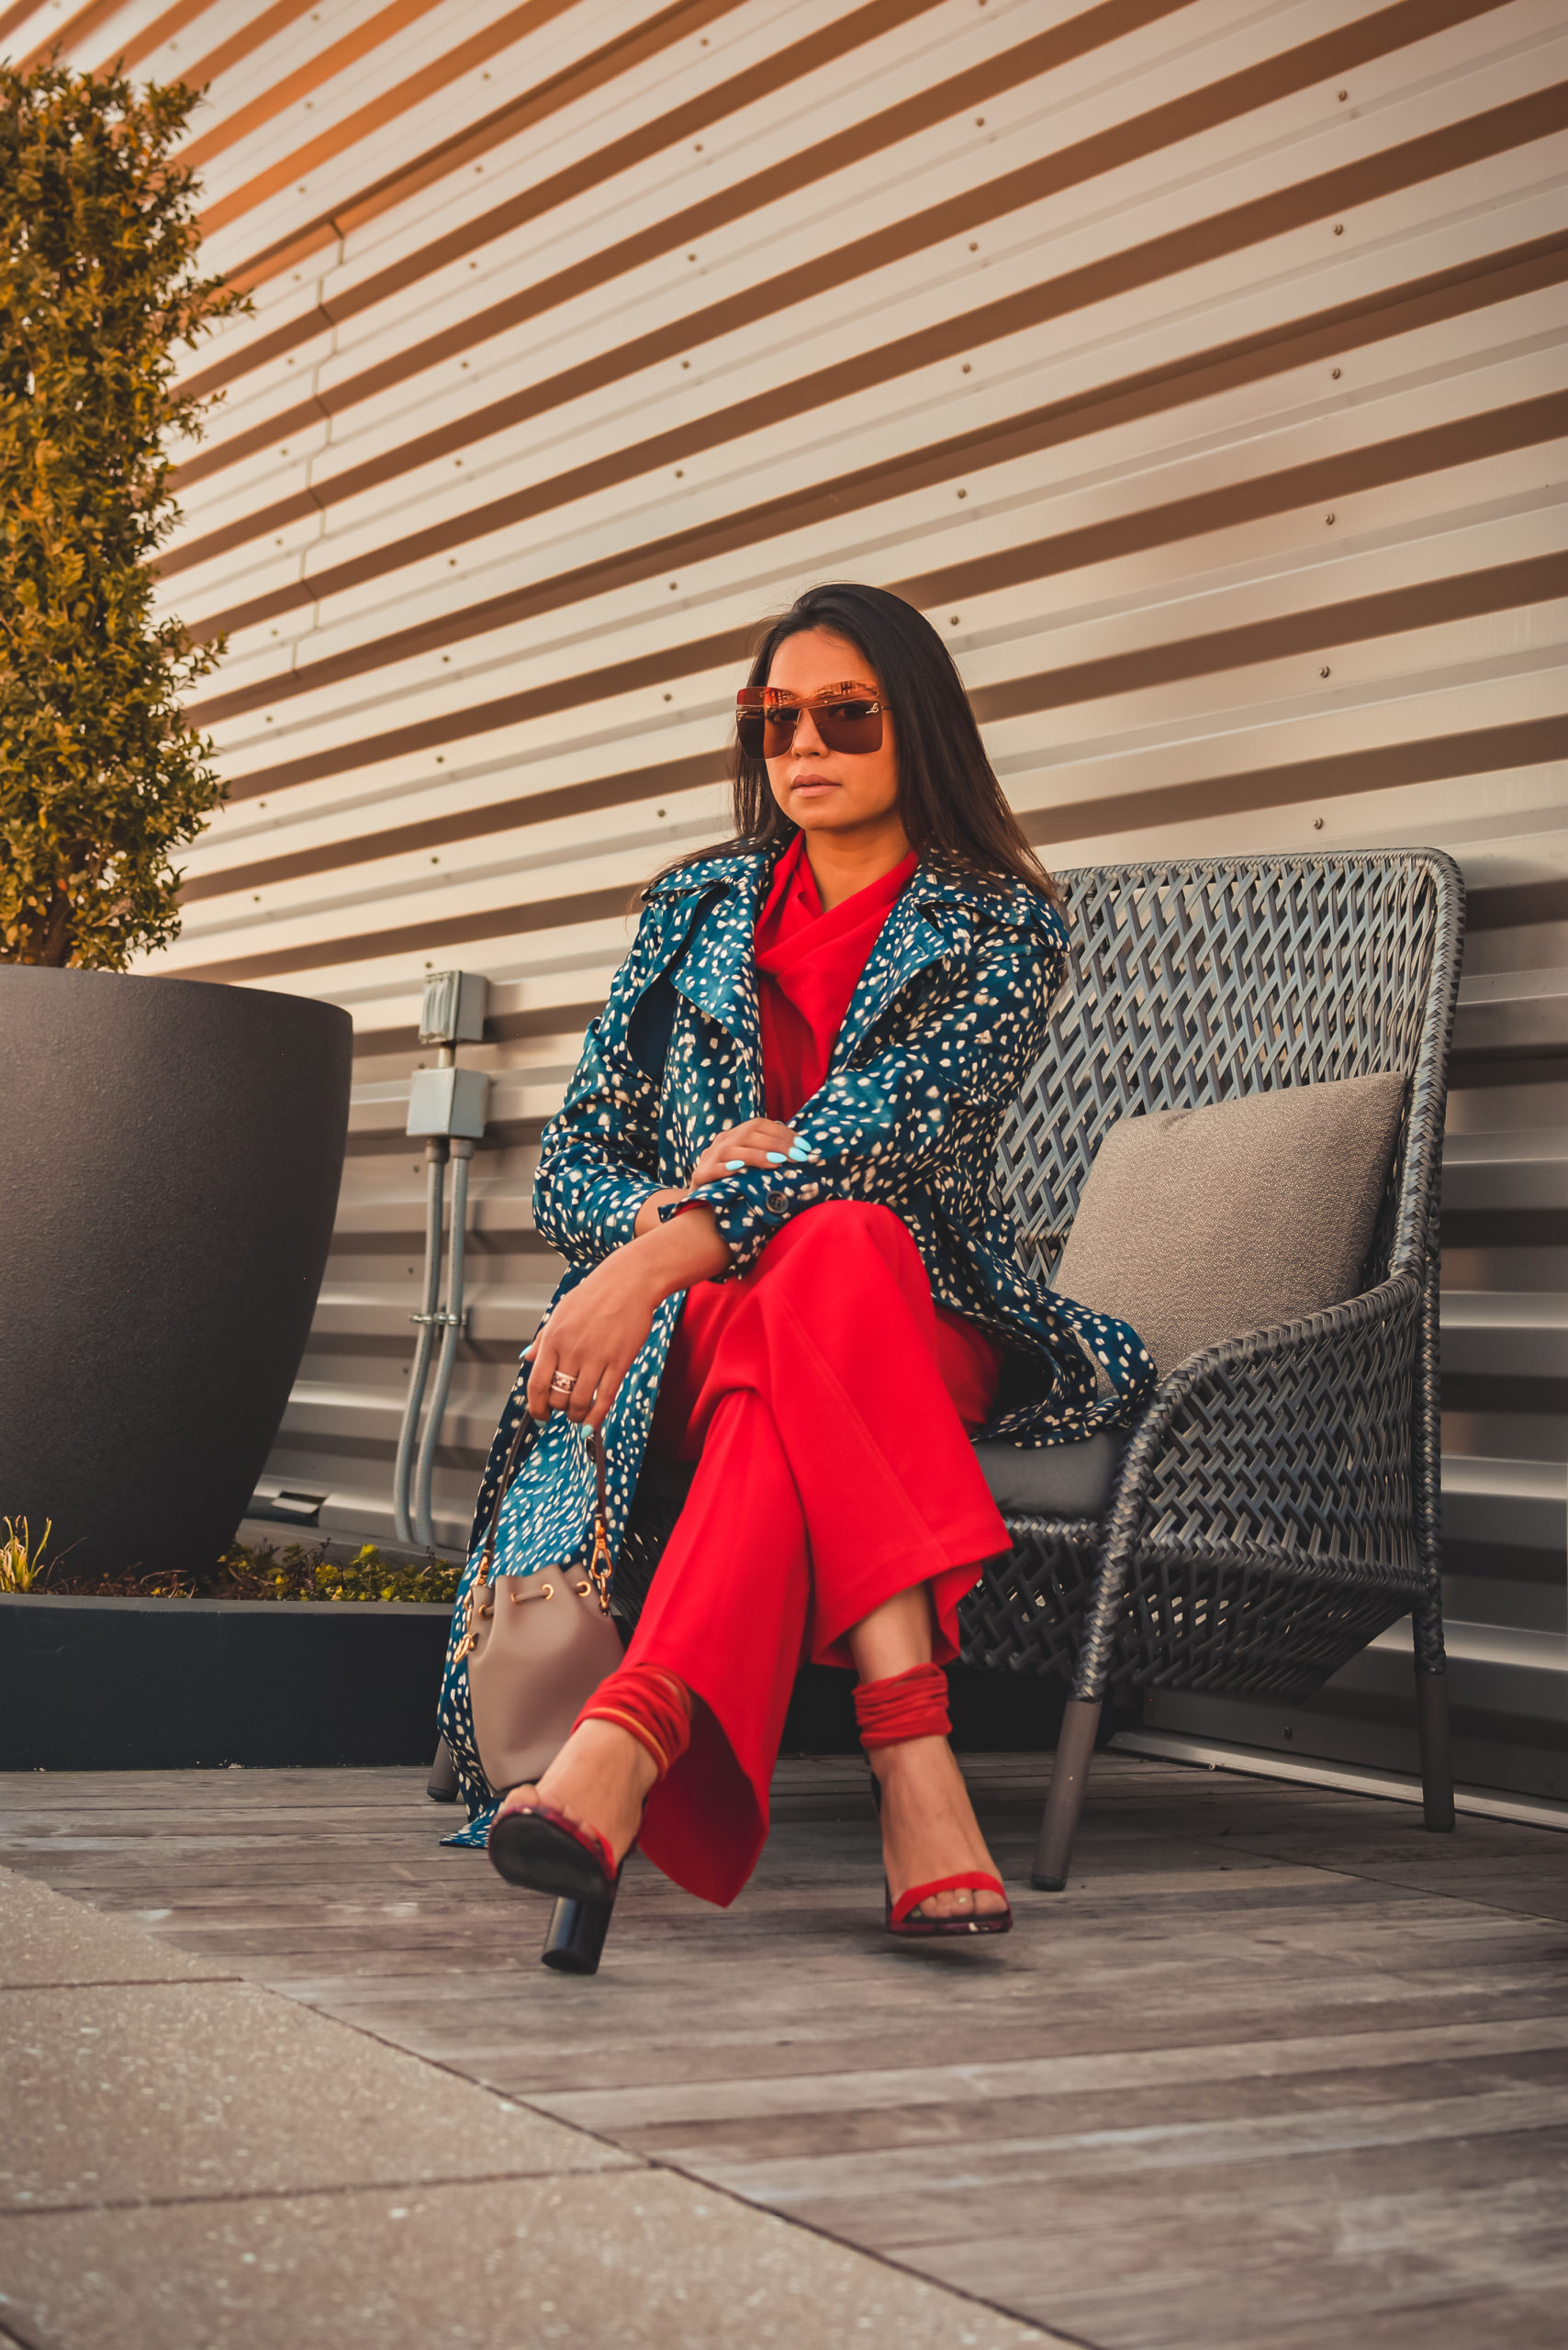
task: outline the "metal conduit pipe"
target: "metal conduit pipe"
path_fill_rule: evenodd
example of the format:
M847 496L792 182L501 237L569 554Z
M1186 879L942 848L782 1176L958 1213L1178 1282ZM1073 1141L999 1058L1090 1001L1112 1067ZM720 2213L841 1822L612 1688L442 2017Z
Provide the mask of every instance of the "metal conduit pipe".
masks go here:
M431 1484L434 1462L454 1367L456 1348L464 1320L465 1253L468 1174L476 1146L472 1139L455 1136L450 1142L452 1170L449 1285L445 1313L435 1317L444 1324L435 1382L420 1451L414 1486L414 1526L419 1543L432 1548Z
M419 1043L440 1048L434 1069L420 1065L411 1077L406 1133L426 1138L427 1192L422 1311L410 1316L420 1331L402 1420L394 1473L393 1513L399 1543L434 1548L431 1486L463 1323L468 1173L476 1145L485 1133L488 1080L484 1073L456 1067L456 1046L483 1041L487 983L481 975L451 970L431 976L425 983L419 1029ZM444 1169L452 1163L450 1292L444 1309L441 1304ZM420 1422L438 1327L442 1338L422 1442L419 1440Z
M410 1547L415 1539L409 1507L410 1476L414 1461L416 1438L438 1321L442 1263L444 1174L449 1145L445 1137L431 1136L426 1141L427 1193L422 1311L410 1317L420 1328L401 1424L394 1473L394 1515L397 1540Z

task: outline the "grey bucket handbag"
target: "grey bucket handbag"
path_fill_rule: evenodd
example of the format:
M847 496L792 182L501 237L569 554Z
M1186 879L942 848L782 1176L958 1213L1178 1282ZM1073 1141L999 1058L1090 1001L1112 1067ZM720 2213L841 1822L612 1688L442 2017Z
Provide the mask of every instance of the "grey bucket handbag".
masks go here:
M474 1734L482 1767L494 1795L536 1781L564 1744L577 1713L596 1688L622 1662L622 1639L609 1608L610 1557L607 1535L606 1469L602 1437L594 1429L587 1436L597 1479L591 1555L587 1568L544 1569L525 1576L488 1577L494 1544L494 1526L478 1572L465 1596L464 1635L457 1655L466 1658Z

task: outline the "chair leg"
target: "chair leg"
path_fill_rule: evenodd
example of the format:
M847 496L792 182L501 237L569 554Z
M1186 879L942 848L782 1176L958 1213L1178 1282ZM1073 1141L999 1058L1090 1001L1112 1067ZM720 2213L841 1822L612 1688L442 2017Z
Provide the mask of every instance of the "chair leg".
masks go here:
M1415 1670L1425 1829L1436 1832L1451 1832L1455 1828L1447 1681L1444 1669L1430 1670L1417 1663Z
M1102 1701L1070 1698L1065 1707L1031 1879L1037 1890L1065 1890L1070 1857L1102 1711Z

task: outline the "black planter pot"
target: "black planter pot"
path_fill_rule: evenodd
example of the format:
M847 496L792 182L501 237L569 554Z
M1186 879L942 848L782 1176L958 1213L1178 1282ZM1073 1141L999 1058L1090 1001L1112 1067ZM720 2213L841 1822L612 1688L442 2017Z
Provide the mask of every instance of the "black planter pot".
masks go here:
M48 1519L74 1574L209 1564L232 1539L278 1427L307 1337L332 1228L347 1122L353 1025L340 1008L299 998L185 980L0 966L0 1516L26 1516L36 1538Z
M110 1599L0 1595L0 1771L429 1764L436 1739L435 1711L451 1617L446 1606L373 1603L293 1603Z

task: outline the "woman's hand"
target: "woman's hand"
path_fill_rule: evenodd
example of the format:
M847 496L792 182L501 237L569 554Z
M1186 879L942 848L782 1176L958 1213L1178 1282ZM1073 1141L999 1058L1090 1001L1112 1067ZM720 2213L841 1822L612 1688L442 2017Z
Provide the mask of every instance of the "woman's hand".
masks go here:
M722 1133L705 1147L689 1178L691 1191L719 1181L740 1167L761 1167L791 1158L803 1162L812 1155L788 1125L766 1119L754 1119Z
M535 1419L545 1421L553 1410L563 1410L571 1420L601 1427L627 1371L648 1337L656 1309L666 1297L720 1272L729 1263L729 1251L711 1211L696 1208L616 1249L561 1300L523 1355L532 1367L527 1388L527 1409ZM569 1392L551 1387L557 1374L572 1382Z
M601 1426L627 1370L649 1334L661 1294L635 1259L635 1243L616 1250L560 1301L523 1357L532 1365L527 1391L527 1406L533 1418L545 1421L553 1409L563 1410L572 1421ZM551 1389L551 1381L558 1374L574 1382L569 1393Z

